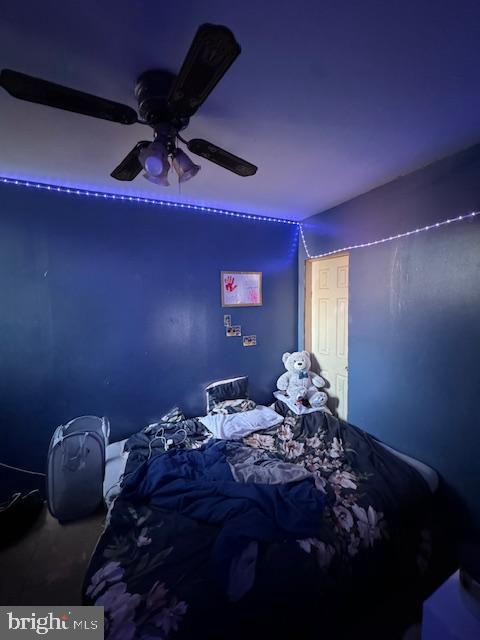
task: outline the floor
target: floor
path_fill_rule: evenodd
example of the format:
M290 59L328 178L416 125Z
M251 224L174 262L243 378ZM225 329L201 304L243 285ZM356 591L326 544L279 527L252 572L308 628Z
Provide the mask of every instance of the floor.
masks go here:
M100 513L77 522L61 525L44 509L34 527L16 544L0 552L0 606L17 605L74 605L81 604L81 588L84 574L99 536L103 529L105 514Z
M415 624L408 628L405 633L402 640L421 640L421 627L419 624Z

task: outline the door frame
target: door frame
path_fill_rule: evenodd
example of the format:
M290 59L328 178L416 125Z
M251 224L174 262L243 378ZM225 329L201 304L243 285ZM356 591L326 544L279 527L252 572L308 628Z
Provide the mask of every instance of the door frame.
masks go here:
M313 282L312 273L314 265L319 262L339 257L347 257L348 269L347 275L348 279L348 309L350 309L350 253L347 251L340 252L319 258L310 258L305 260L304 295L304 347L310 354L312 351L312 324ZM348 413L349 387L348 383L349 375L348 373L349 367L350 342L349 311L346 318L347 325L347 362L346 366L347 374L347 393L345 410L341 409L345 421L348 417ZM338 416L338 407L329 406L333 413ZM329 396L330 402L336 396Z
M306 351L311 352L312 342L311 320L312 316L312 301L313 297L312 282L312 269L314 263L337 257L350 256L349 251L345 251L318 258L309 258L305 260L304 294L304 347ZM350 260L349 258L348 271L348 300L350 303ZM348 337L350 333L348 330Z

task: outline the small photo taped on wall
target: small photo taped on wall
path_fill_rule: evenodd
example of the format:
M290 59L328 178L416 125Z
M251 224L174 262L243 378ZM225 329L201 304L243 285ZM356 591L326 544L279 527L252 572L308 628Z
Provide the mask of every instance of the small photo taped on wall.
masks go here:
M239 337L242 335L241 332L241 327L240 325L237 325L233 326L227 326L226 329L226 336L229 337Z
M244 336L243 339L243 346L246 347L256 346L257 342L256 341L256 335L250 335L248 336Z
M231 315L227 315L229 314L225 315L224 316L224 326L228 327L231 326Z

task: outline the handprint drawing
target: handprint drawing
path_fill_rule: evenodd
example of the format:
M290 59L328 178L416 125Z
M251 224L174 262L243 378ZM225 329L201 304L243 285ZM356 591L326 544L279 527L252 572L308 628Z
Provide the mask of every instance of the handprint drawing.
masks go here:
M257 304L259 300L258 293L257 289L251 288L248 290L248 294L249 302L252 304Z
M234 285L235 279L233 276L227 276L225 279L225 287L226 291L231 292L233 292L237 287L236 283Z

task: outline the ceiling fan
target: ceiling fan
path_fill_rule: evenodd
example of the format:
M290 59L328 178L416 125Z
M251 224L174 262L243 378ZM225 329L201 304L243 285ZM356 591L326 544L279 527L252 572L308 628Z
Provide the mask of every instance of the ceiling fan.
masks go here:
M141 74L137 81L135 88L139 116L131 107L12 70L3 69L0 74L0 84L12 97L127 125L137 123L149 125L154 131L154 141L143 140L139 142L110 174L114 179L131 182L143 169L145 179L168 187L169 157L181 183L193 177L200 169L178 145L178 141L184 143L189 151L241 176L251 176L257 172L256 166L203 139L186 140L179 134L189 123L190 118L204 102L241 52L241 48L228 28L220 25L202 24L197 31L178 75L159 69L150 70Z

